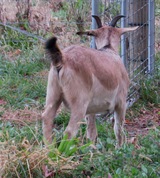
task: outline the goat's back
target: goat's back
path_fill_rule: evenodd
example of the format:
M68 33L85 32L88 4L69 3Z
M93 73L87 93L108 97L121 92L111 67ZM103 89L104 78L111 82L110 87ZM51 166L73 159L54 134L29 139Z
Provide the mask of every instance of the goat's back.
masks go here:
M105 51L100 51L93 49L88 48L81 46L71 46L69 47L64 49L63 52L63 56L64 68L69 68L75 72L75 75L78 75L83 78L85 82L86 82L90 85L92 85L92 79L94 75L98 80L99 80L101 84L109 90L112 90L123 83L124 87L128 88L129 84L129 80L128 75L124 66L118 54L111 50Z

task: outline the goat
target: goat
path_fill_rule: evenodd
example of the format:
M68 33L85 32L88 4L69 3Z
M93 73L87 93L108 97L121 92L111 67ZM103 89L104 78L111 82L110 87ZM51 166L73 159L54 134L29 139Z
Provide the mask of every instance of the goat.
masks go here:
M118 53L118 48L120 40L120 36L124 33L135 30L139 27L121 28L115 28L116 23L122 16L115 17L109 25L103 25L103 26L98 16L94 16L97 22L99 28L95 30L91 30L84 32L78 32L77 35L83 35L94 36L97 49L93 49L77 45L73 45L66 48L62 51L59 48L57 44L57 38L53 37L47 41L45 47L51 58L51 67L49 72L45 110L42 115L43 123L43 134L48 143L52 143L52 135L53 119L59 106L63 102L66 107L71 111L70 119L67 127L65 131L69 138L76 136L79 127L79 123L87 114L87 137L93 141L95 141L97 134L95 119L95 114L110 111L114 111L114 117L115 121L114 126L114 131L117 141L117 147L121 146L124 142L123 125L125 119L126 107L126 101L129 85L129 80L127 72L122 62Z

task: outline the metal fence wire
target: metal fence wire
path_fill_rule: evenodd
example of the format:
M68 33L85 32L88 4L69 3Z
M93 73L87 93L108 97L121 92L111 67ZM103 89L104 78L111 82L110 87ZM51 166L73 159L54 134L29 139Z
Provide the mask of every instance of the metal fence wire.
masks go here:
M134 101L138 99L141 81L142 81L154 74L154 65L155 49L154 51L155 45L155 36L154 38L155 30L155 25L154 4L154 0L96 0L98 1L92 0L92 14L100 16L104 22L109 21L115 16L121 14L127 16L121 19L121 23L118 25L121 27L135 26L139 26L139 29L133 32L126 34L121 37L121 45L120 52L122 60L126 67L131 81L130 90L128 98L128 105L132 105ZM94 29L94 24L92 24L92 25Z

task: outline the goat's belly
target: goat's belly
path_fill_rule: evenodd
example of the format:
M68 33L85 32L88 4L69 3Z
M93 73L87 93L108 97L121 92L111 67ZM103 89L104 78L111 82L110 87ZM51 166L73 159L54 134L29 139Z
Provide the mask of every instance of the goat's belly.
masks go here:
M99 113L103 113L109 111L113 111L114 110L114 106L112 105L110 104L112 103L107 102L107 103L96 105L98 104L93 104L93 102L91 106L90 104L89 107L87 109L87 114L91 114L94 113L92 114Z
M102 95L102 93L98 95L97 93L96 96L94 95L89 104L87 110L87 114L96 113L100 113L109 111L113 111L115 107L116 95L117 92L115 91L111 91L113 92L104 92Z
M94 81L97 81L94 84L90 94L90 101L88 105L87 112L87 114L96 113L100 113L108 111L113 111L115 107L117 94L118 90L118 87L113 90L109 90L107 89L99 83L99 81L95 79Z

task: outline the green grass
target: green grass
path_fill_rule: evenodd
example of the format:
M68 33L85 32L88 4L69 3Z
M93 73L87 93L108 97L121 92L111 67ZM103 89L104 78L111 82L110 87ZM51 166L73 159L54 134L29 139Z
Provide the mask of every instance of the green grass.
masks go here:
M22 34L7 27L4 27L0 26L1 30L0 32L1 38L0 45L3 46L9 46L15 49L20 49L24 50L28 49L32 49L33 45L37 43L37 40L36 40L32 38Z
M12 107L18 109L18 108L31 107L40 107L44 104L44 100L46 93L47 75L43 76L41 76L41 72L43 71L47 71L48 69L48 64L43 61L43 58L42 53L38 52L41 50L37 48L37 46L33 47L33 49L25 49L27 50L21 52L21 54L14 59L10 61L7 57L1 54L0 59L0 83L1 87L0 90L0 99L2 99L6 101L7 102L6 107Z
M139 150L135 149L133 145L125 145L120 149L118 150L112 149L104 154L104 153L99 154L94 156L92 161L89 165L87 159L85 164L84 162L83 164L83 168L81 169L86 169L87 167L87 171L90 171L93 177L107 177L108 173L109 173L115 178L125 177L129 177L133 178L137 177L159 177L159 169L160 169L159 165L160 157L159 159L160 153L158 153L158 146L159 148L158 142L157 142L159 138L158 133L159 135L159 131L157 128L157 132L151 133L147 136L142 139L139 139L139 140L141 147ZM91 169L92 166L92 171Z

